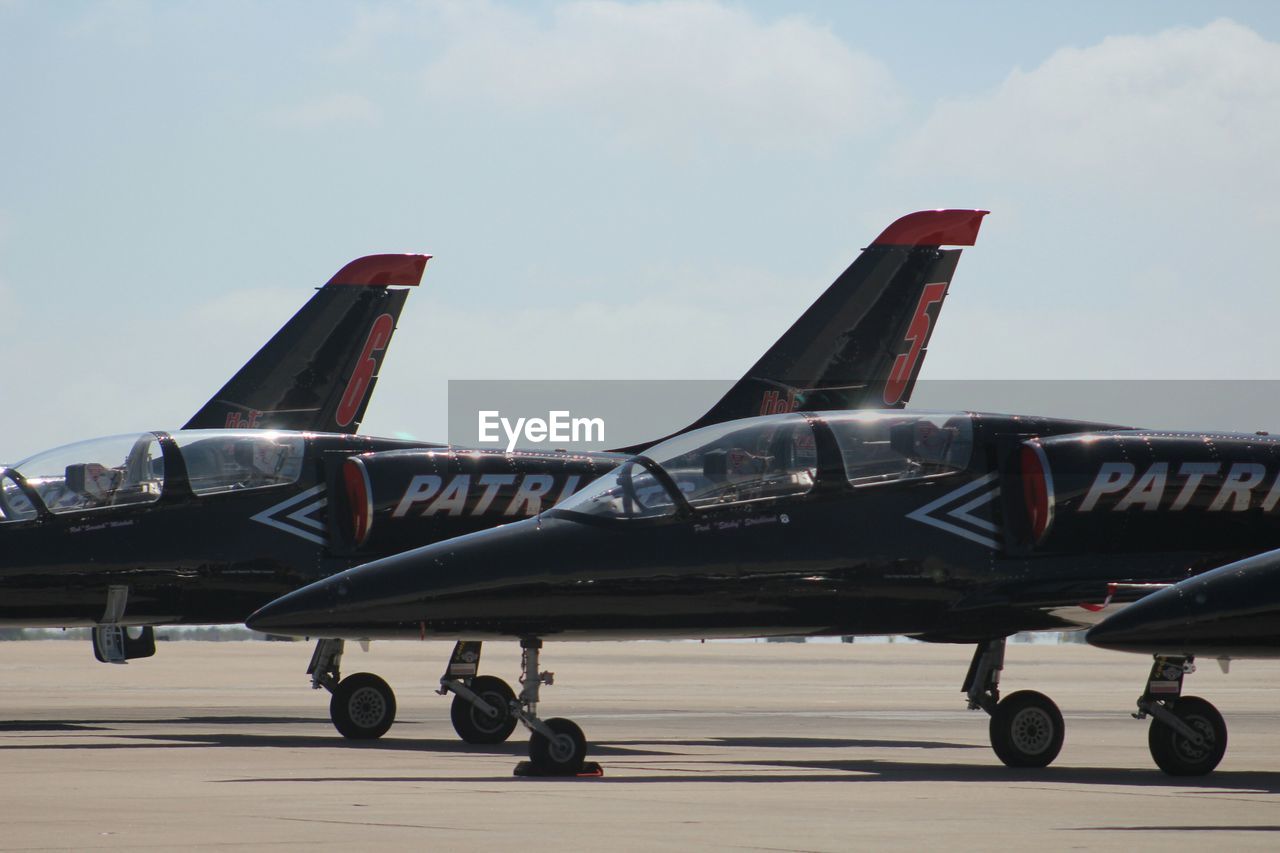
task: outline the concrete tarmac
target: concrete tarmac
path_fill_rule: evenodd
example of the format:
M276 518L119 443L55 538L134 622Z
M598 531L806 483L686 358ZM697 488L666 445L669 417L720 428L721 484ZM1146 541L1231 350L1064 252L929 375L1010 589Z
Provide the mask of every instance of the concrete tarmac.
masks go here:
M1146 748L1147 724L1129 718L1150 660L1076 646L1010 645L1002 687L1043 690L1061 704L1068 728L1059 761L1042 771L1003 768L988 747L986 715L965 710L959 688L972 649L918 644L780 644L706 643L546 644L542 664L558 674L544 694L543 715L571 717L582 726L607 774L601 779L515 779L511 770L525 755L527 737L521 729L503 746L477 749L458 742L448 720L448 700L433 693L451 646L440 643L375 643L367 654L351 643L343 672L376 671L398 691L399 719L385 739L367 743L344 742L327 719L328 693L310 690L304 672L311 648L301 643L161 643L158 656L119 667L97 664L86 641L0 643L0 850L203 849L681 850L1028 849L1275 849L1280 840L1280 663L1237 661L1227 676L1210 660L1188 679L1188 692L1214 701L1231 726L1228 753L1216 774L1198 779L1171 779L1155 769ZM519 652L513 643L487 646L481 671L515 681Z

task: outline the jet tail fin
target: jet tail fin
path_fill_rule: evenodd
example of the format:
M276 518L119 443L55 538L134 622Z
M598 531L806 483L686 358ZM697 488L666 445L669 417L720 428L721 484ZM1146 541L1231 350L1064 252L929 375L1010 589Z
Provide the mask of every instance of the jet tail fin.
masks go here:
M184 429L243 427L355 433L361 422L408 291L400 288L418 286L429 256L417 254L364 256L347 264L304 305L232 379L185 424Z
M885 229L708 413L675 435L729 420L784 412L903 407L909 400L961 252L941 246L974 246L985 210L946 209L915 212L901 217ZM652 442L620 450L637 453Z
M941 246L972 246L987 210L929 210L905 215L886 228L707 414L681 432L733 419L800 410L815 411L860 408L897 408L907 405L961 252Z

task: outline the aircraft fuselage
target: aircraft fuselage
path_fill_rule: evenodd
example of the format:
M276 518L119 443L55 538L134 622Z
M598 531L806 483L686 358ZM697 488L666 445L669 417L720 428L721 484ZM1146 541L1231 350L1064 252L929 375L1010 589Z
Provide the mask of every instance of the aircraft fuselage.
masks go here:
M1219 436L1210 451L1217 467L1192 467L1184 477L1179 466L1203 457L1203 436L1152 433L1078 422L1014 416L888 412L808 416L788 415L796 434L779 437L777 419L759 418L724 426L768 425L765 438L742 432L664 461L623 465L594 499L578 496L534 519L385 558L292 594L257 614L252 624L264 630L350 637L555 638L714 637L796 635L905 634L941 641L975 641L1031 630L1072 629L1095 623L1106 609L1235 558L1280 534L1280 515L1265 499L1280 473L1270 438ZM774 470L766 487L739 472ZM945 460L925 445L951 442Z

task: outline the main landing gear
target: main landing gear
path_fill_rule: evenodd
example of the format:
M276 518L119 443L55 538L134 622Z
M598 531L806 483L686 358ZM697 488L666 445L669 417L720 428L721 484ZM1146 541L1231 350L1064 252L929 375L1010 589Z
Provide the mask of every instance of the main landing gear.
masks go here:
M1006 637L982 643L977 647L962 689L968 695L968 706L971 710L982 709L990 715L989 736L993 750L1003 763L1012 768L1047 767L1059 755L1064 739L1064 722L1060 710L1050 698L1036 691L1017 691L1000 700L999 682L1004 660Z
M330 715L334 726L346 738L358 740L377 739L388 731L395 719L396 705L394 693L385 680L371 673L357 673L342 679L340 675L340 663L344 648L343 639L319 639L307 672L311 677L313 689L323 688L331 692Z
M1193 657L1167 656L1156 655L1143 694L1138 700L1134 719L1152 718L1148 734L1148 746L1155 763L1165 773L1175 776L1196 776L1209 774L1223 758L1227 745L1227 728L1222 716L1211 703L1198 697L1181 695L1184 676L1195 670Z
M456 732L463 741L473 744L494 744L506 742L519 722L511 709L516 697L511 687L499 677L477 675L483 643L476 641L458 641L455 646L445 673L440 680L439 695L454 694L451 710L451 720Z
M448 669L441 680L440 694L454 693L451 715L455 729L464 740L471 743L498 743L507 740L518 721L530 729L529 760L517 766L516 775L549 776L600 775L599 765L586 762L587 744L581 729L573 722L564 718L541 719L536 712L541 684L552 685L554 673L538 671L542 640L535 638L521 640L522 655L520 683L522 688L518 698L504 681L492 676L476 676L481 644L477 642L460 642L456 644Z

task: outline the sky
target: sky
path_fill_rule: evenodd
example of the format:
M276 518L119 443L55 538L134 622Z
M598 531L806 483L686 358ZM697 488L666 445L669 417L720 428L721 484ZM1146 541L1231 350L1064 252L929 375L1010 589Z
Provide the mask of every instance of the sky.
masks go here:
M180 426L337 268L358 255L397 250L433 253L421 287L409 299L363 431L443 440L448 379L729 379L740 375L886 224L907 211L943 206L991 209L977 246L964 252L922 379L1280 378L1270 324L1280 305L1270 252L1280 221L1280 5L1269 2L799 2L273 3L0 0L0 308L5 345L0 388L0 458L11 460L80 437Z

